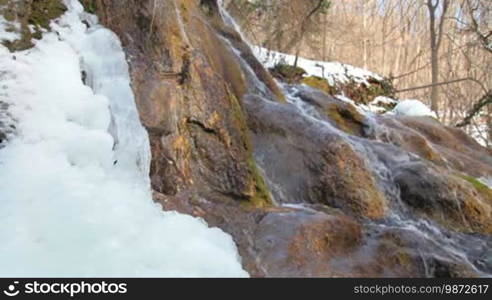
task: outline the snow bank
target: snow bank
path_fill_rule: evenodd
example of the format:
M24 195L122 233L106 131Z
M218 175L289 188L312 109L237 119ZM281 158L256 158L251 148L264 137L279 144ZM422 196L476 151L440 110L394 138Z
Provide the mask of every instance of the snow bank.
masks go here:
M427 106L420 101L418 100L404 100L400 102L397 105L393 110L393 111L396 115L415 116L428 116L436 118L437 117L435 113L436 112L431 111Z
M360 84L370 85L369 80L373 79L381 81L385 79L379 75L364 69L359 68L349 65L336 62L327 62L310 60L300 57L298 59L298 66L306 71L306 76L315 76L325 78L331 86L346 84L350 82L354 82ZM252 46L253 51L258 60L267 68L271 68L280 63L293 65L295 60L295 56L273 51L257 46ZM361 104L357 104L351 99L342 94L335 96L340 100L347 102L359 108L361 113L368 112L379 113L383 113L387 111L386 106L395 105L396 100L386 97L379 96L373 101L367 105Z
M128 67L118 39L112 32L95 24L95 18L88 20L94 25L89 30L81 21L81 16L87 17L77 0L65 0L69 10L53 27L54 33L46 33L33 49L12 54L0 45L0 78L3 87L0 100L9 104L9 110L16 120L16 134L0 152L0 273L0 277L22 277L151 276L247 276L240 263L236 247L231 237L217 228L209 228L202 220L173 212L165 212L152 201L148 179L149 149L146 133L140 124L129 84ZM87 87L81 80L83 69L87 74Z
M302 68L307 72L308 76L316 76L326 78L331 86L340 83L346 83L352 80L357 83L370 84L366 81L371 78L379 80L384 80L381 76L369 71L349 65L336 62L315 61L299 57L298 60L298 66ZM253 46L253 51L258 60L264 64L268 68L274 67L277 63L285 63L293 65L295 60L295 56L269 50L258 46Z

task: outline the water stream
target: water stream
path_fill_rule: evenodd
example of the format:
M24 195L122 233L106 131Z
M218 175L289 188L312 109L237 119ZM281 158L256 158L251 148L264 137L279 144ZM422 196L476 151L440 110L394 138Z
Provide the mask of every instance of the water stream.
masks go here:
M492 276L492 269L490 249L492 245L492 241L490 237L468 234L463 234L446 229L432 221L411 214L408 207L401 200L399 186L395 183L391 165L403 164L420 159L415 155L388 144L355 136L349 135L337 128L311 104L301 99L295 86L282 85L284 93L289 104L297 110L299 118L304 118L317 125L320 130L344 139L365 162L376 178L379 187L390 203L390 211L385 219L378 221L363 220L366 227L375 230L393 229L402 232L407 232L414 235L423 248L421 254L424 264L429 258L428 254L448 260L455 261L467 266L476 273L486 277ZM246 72L250 86L249 93L256 95L255 101L272 101L268 93L263 92L266 87L256 76L249 66L247 62L242 59L240 53L229 44ZM360 112L366 114L367 131L384 130L384 126L370 113ZM237 30L244 39L244 35L234 20L222 7L220 13L225 23ZM274 194L281 195L288 193L283 187L272 178L267 177L266 180ZM285 197L279 196L277 200L281 206L300 208L304 206L306 210L312 210L310 204L281 202ZM256 157L259 164L269 157Z

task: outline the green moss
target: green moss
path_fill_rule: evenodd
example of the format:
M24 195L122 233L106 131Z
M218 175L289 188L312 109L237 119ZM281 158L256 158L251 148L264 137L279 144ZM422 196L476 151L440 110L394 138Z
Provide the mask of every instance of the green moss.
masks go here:
M370 85L368 89L368 94L370 95L379 96L384 95L384 91L382 87L378 85Z
M305 84L313 88L323 91L328 94L334 94L336 93L334 88L330 86L327 80L323 78L316 76L307 76L309 77L304 77L301 81L301 83Z
M241 106L238 100L232 92L228 91L232 112L233 122L240 128L243 142L247 157L246 158L247 165L252 178L252 183L254 186L254 193L249 200L252 205L256 207L263 207L271 205L272 201L270 196L270 192L266 183L257 166L253 156L251 138Z
M94 0L82 0L80 1L86 12L92 14L96 14L97 9L96 4Z
M488 193L492 193L492 190L486 185L481 182L477 179L473 177L462 174L459 176L473 185L477 191Z
M8 2L8 6L5 6L0 12L5 19L10 20L15 20L20 23L20 31L17 32L20 34L20 39L12 42L6 42L2 43L11 51L15 51L24 50L32 47L33 43L31 42L32 38L41 39L43 30L49 30L51 21L60 17L67 9L61 0L36 0L31 3L22 1L16 2ZM29 25L33 25L34 32L31 32Z
M249 169L253 178L255 186L255 194L250 200L252 204L256 207L263 207L271 205L272 202L269 189L266 183L257 166L252 154L250 153L247 161Z
M31 6L31 13L28 19L28 23L37 27L36 30L35 38L40 38L41 34L39 28L50 29L50 22L55 19L61 16L67 9L63 3L59 0L40 0L32 2L34 3Z
M361 135L363 130L363 123L364 117L357 111L355 107L348 105L342 106L338 104L332 104L325 109L325 113L331 121L335 123L338 128L347 133L354 135Z

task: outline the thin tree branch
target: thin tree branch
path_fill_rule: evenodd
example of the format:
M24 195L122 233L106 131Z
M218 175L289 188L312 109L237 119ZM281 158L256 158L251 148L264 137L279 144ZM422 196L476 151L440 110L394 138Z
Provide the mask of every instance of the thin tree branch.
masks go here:
M470 124L472 119L480 112L482 108L488 105L492 104L492 90L490 90L478 100L468 112L466 116L462 121L457 124L456 123L456 127L463 127Z
M422 89L430 88L438 86L447 85L460 82L466 81L470 81L477 82L475 79L471 78L460 78L462 79L457 79L449 81L443 82L439 82L434 84L430 84L421 86L413 87L395 91L395 93L399 93L411 91L415 90Z

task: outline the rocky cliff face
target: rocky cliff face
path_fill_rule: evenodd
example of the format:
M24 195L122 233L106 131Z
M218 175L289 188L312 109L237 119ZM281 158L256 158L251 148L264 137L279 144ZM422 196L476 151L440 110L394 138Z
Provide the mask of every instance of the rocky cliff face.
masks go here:
M105 24L119 35L127 51L132 71L133 85L143 121L151 136L153 159L151 176L156 198L164 207L203 217L210 224L228 231L238 244L244 265L253 276L477 276L492 271L489 248L492 229L492 199L490 190L471 178L492 176L492 154L458 130L447 128L430 118L388 117L370 117L362 115L352 106L305 86L279 86L256 60L228 20L222 16L216 1L171 0L167 1L101 1L92 4Z
M432 118L365 115L351 105L305 85L291 85L276 82L256 59L214 0L124 0L82 0L87 11L98 14L102 23L119 35L125 49L131 70L132 84L142 122L150 136L152 151L151 179L155 200L168 210L175 210L204 218L210 225L219 227L232 235L239 248L244 267L254 276L481 276L492 273L492 191L475 178L492 177L492 153L458 130L445 127Z

